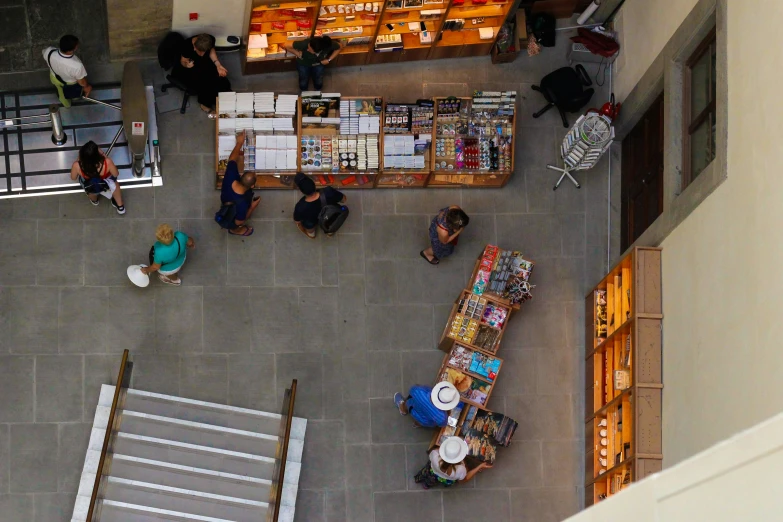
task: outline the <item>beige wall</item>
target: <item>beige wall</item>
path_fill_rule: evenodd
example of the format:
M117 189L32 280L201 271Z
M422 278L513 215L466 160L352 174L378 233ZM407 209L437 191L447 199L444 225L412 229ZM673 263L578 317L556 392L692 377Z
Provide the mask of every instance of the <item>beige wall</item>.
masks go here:
M776 158L782 153L777 135L783 115L779 89L783 75L783 49L770 43L769 36L779 33L783 16L783 3L778 0L728 1L728 88L729 94L728 179L663 242L664 338L664 443L665 465L670 465L783 410L783 218L783 178Z
M615 63L614 90L619 102L624 100L683 21L699 0L626 0L616 18L616 27L620 34L621 52Z
M218 37L225 37L231 35L243 37L245 30L245 18L248 7L248 0L173 0L172 30L176 31L188 36L206 32ZM190 21L189 14L194 12L199 15L198 21Z

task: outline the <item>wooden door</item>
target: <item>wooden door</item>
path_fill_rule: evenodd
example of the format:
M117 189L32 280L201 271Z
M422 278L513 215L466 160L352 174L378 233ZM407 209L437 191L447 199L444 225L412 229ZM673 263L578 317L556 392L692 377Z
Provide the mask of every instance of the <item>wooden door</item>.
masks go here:
M663 212L663 126L664 122L663 107L663 94L661 94L637 124L622 142L621 207L621 247L624 252L654 221Z

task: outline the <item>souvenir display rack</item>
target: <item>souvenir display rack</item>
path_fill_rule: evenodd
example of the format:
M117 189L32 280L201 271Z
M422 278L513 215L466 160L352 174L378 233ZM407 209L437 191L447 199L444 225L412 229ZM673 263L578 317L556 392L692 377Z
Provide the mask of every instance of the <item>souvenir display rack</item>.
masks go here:
M255 74L295 70L295 58L283 50L282 46L304 38L326 34L338 40L344 48L331 67L485 55L489 54L514 3L510 0L495 1L491 0L377 0L373 2L351 2L347 0L319 0L282 2L278 0L247 0L247 24L244 35L245 49L242 53L243 74Z
M471 98L461 97L435 98L435 132L432 156L433 173L428 182L429 187L502 187L507 183L513 170L514 162L515 136L514 122L516 99L516 91L498 92L478 92Z
M285 169L267 167L260 153L254 156L255 141L248 141L245 151L247 162L253 155L256 162L255 170L259 175L256 189L293 189L293 176L298 169L312 175L318 186L333 185L337 188L476 187L503 187L513 174L515 134L514 130L515 92L475 92L473 98L438 98L407 103L384 103L380 97L346 97L336 93L306 92L296 99L292 131L286 131L288 135L296 134L301 153L321 153L322 143L314 144L316 137L357 134L356 143L350 142L345 146L359 146L361 141L371 144L372 156L379 164L362 169L345 171L329 171L328 165L307 167L300 154L295 167L288 162ZM368 100L376 127L370 130L341 128L341 107L318 106L319 114L305 109L313 99L318 102L332 100L337 104L353 104ZM230 129L224 127L226 115L220 97L252 97L269 99L272 93L221 93L217 100L216 139L216 188L220 187L228 151ZM249 130L262 119L281 116L277 114L236 114L234 131ZM476 154L465 158L455 144L473 142ZM438 104L458 104L459 112L438 115ZM366 112L357 109L355 116L364 124L368 121ZM278 148L279 144L260 139L259 150L266 146ZM298 95L280 94L273 98L282 96L290 106ZM246 171L255 168L247 164ZM447 140L453 147L445 147Z
M632 249L586 297L586 420L585 503L589 506L621 490L628 485L662 469L661 411L662 403L662 349L661 250L657 248L636 247Z
M384 108L383 130L384 142L383 172L378 178L377 187L425 187L431 171L431 154L434 126L434 104L429 100L421 100L416 103L385 103Z
M216 188L220 190L228 159L228 155L236 142L236 133L246 130L245 153L241 167L243 171L251 170L257 173L256 189L270 189L291 188L293 184L293 177L299 168L299 164L287 164L285 168L269 168L255 164L256 153L260 156L260 151L255 151L256 140L281 136L296 138L294 151L298 149L298 138L301 134L301 100L298 96L293 104L295 112L290 115L290 109L293 99L292 95L275 95L271 93L254 93L256 98L261 94L272 96L277 106L279 96L288 97L286 113L262 112L257 101L252 111L238 114L234 105L221 107L221 96L218 97L216 104L215 134L216 150L215 160ZM294 132L284 131L269 131L259 130L260 125L253 126L253 121L257 119L271 120L278 119L291 119ZM236 118L236 124L230 129L224 128L223 123L232 119ZM220 93L224 96L235 93ZM292 149L287 142L286 149Z
M381 97L351 97L322 93L317 96L302 98L303 112L301 131L302 155L300 159L300 169L314 180L317 186L332 186L338 189L351 188L370 188L374 187L383 155L383 145L380 129L380 123L383 113L383 103ZM304 107L311 104L319 105L324 99L331 99L336 101L323 117L304 117L307 111ZM318 139L321 143L320 158L322 162L319 171L318 159L304 157L313 152L318 158Z
M502 336L514 310L519 310L519 304L507 299L503 303L484 281L500 282L500 274L508 274L528 281L534 265L532 261L525 260L520 253L504 250L492 245L487 245L479 257L467 289L462 291L453 306L438 347L446 353L436 376L436 382L447 380L456 386L461 396L460 403L449 414L449 424L437 432L431 441L430 448L440 443L444 437L454 435L463 436L470 426L477 411L491 414L487 407L493 389L502 368L503 360L497 356ZM476 342L482 330L497 332L492 343ZM492 458L487 460L494 460L494 444L475 440L468 443L472 447L480 443L482 451L493 451ZM495 277L479 277L480 284L476 283L478 274L485 270ZM519 260L515 265L512 260Z

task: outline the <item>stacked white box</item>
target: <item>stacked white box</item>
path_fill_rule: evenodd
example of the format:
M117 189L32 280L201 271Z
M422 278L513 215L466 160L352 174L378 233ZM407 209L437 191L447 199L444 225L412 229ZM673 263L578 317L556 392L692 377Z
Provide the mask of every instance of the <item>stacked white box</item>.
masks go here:
M281 116L291 116L295 115L297 106L298 96L294 95L280 94L277 98L275 106L275 114Z

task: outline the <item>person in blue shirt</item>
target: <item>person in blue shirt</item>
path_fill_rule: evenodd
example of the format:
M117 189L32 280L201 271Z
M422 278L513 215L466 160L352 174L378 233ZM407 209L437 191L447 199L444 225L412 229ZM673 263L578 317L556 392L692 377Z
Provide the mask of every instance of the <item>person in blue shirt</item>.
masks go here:
M141 273L148 274L155 271L159 272L158 276L161 282L174 286L181 286L181 280L178 275L186 259L186 249L195 247L194 241L181 231L174 231L169 224L160 224L156 230L156 241L154 245L153 262L151 266L142 266Z
M252 235L254 228L245 224L259 204L260 196L254 196L253 189L256 182L256 174L252 172L245 172L240 175L238 161L242 155L241 149L245 139L245 132L238 134L236 144L230 155L221 187L221 203L235 205L236 214L233 225L229 229L229 233L233 235L246 236Z
M394 396L394 401L401 415L406 415L410 414L416 427L434 428L447 426L448 414L459 402L460 398L459 393L452 383L443 381L437 384L434 388L420 385L415 385L411 387L407 398L403 398L402 394L398 392Z

